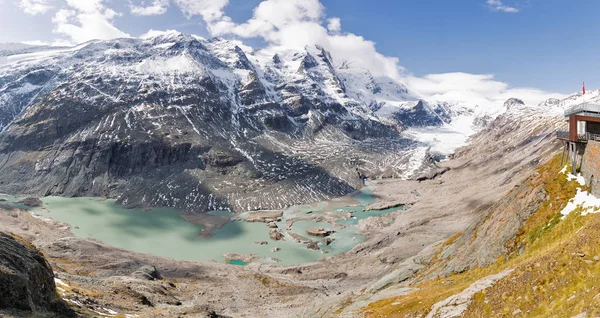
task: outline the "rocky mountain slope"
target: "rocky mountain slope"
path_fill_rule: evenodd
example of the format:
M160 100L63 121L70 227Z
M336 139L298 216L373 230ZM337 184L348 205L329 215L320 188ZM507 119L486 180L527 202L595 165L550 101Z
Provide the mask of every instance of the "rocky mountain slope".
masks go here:
M255 51L237 42L218 39L207 40L176 32L154 33L141 39L123 39L89 42L73 48L20 48L2 50L0 64L0 192L20 194L112 197L129 206L165 206L193 212L221 209L244 210L281 208L288 205L316 201L353 192L361 183L356 170L370 177L417 177L431 170L426 145L402 135L404 128L446 124L458 115L469 111L446 103L436 103L419 100L400 83L390 78L373 76L368 70L335 59L321 47L267 49Z
M17 235L0 232L0 316L13 315L19 316L19 312L34 313L38 316L44 316L71 317L76 315L60 300L56 292L56 288L52 269L42 254L28 242Z
M456 153L451 161L459 165L453 169L455 178L459 170L470 176L473 186L483 179L487 183L486 187L470 187L472 203L465 210L471 210L473 221L466 224L452 236L429 247L397 266L395 270L371 286L371 291L356 298L361 314L370 317L466 317L499 316L549 317L594 316L599 313L597 295L589 280L598 274L597 248L588 238L595 235L598 218L575 207L575 212L565 217L563 210L583 186L578 179L567 176L561 164L560 148L564 145L555 138L555 130L567 128L561 113L567 107L581 103L584 99L579 93L562 100L550 100L534 107L525 105L517 100L510 100L509 110L472 138L469 145ZM585 101L598 101L598 90L585 96ZM371 299L362 302L361 297Z

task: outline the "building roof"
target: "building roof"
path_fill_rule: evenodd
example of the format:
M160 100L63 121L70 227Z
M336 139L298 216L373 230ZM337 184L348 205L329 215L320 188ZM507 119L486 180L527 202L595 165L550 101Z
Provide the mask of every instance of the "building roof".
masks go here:
M594 117L600 117L600 104L590 103L585 103L583 104L577 105L572 107L568 109L564 112L564 116L567 117L571 115L589 116Z

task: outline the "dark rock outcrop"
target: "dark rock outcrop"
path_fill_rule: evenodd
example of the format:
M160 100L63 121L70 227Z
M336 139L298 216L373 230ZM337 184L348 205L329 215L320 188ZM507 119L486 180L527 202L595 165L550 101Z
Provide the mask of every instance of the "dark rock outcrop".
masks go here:
M504 103L504 107L508 110L510 110L513 108L518 108L516 107L524 106L525 104L522 100L515 98L510 98Z
M54 313L62 317L70 317L75 315L57 296L53 271L40 251L20 237L0 232L0 309L10 309L42 313Z
M136 278L148 280L158 280L163 279L161 275L155 267L151 265L147 265L143 266L139 269L131 274L131 276Z
M447 110L442 107L436 107L420 100L414 107L406 109L402 109L398 111L392 117L405 127L432 126L438 126L450 121L451 117Z
M276 229L272 229L269 234L269 235L271 239L276 241L283 240L284 238L283 234L277 230Z
M318 246L318 242L311 242L306 245L307 249L316 250L320 250L320 247Z

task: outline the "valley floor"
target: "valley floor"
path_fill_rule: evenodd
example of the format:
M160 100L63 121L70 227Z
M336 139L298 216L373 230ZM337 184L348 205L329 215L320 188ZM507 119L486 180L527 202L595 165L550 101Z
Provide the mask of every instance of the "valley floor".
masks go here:
M389 179L375 181L374 193L381 208L411 201L412 205L408 210L361 220L359 227L369 239L345 254L295 266L252 264L242 267L223 264L178 261L120 250L90 239L75 238L66 225L15 209L0 212L0 231L14 232L31 241L43 251L61 281L69 287L63 286L64 297L84 305L79 310L85 315L92 315L92 310L105 313L134 314L144 317L202 317L216 314L237 317L272 317L386 316L390 311L377 312L377 308L388 308L386 304L395 306L390 297L411 293L422 287L414 284L493 263L504 250L504 240L516 236L522 224L514 217L537 192L531 190L520 200L511 200L512 191L537 172L535 167L552 157L559 145L554 142L554 127L543 121L524 127L510 123L511 131L500 118L490 129L475 136L468 147L462 149L450 160L439 165L451 170L432 179L420 182ZM503 222L515 222L514 226L491 228L487 236L464 238L466 233L471 234L492 215L508 215ZM145 265L155 266L163 277L157 280L131 275ZM379 300L383 301L384 307L373 305L365 312L365 307ZM458 289L447 289L443 295L462 292ZM441 266L436 266L438 259L446 259Z
M447 198L456 198L468 183L451 185L442 178L421 182L389 179L374 182L374 194L378 201L370 207L381 208L408 203L414 204L410 209L359 221L360 232L370 238L346 255L327 258L317 262L288 267L253 263L244 267L222 264L178 261L125 251L91 239L81 239L74 236L68 225L26 211L5 206L0 214L0 231L13 232L31 241L42 250L51 263L58 277L69 287L64 297L86 305L82 307L109 314L113 312L170 317L174 315L203 314L209 309L224 315L253 317L264 316L313 315L305 311L308 303L335 301L349 291L357 290L388 272L397 264L421 251L424 247L443 239L462 229L472 221L473 216L467 215L457 217L460 207L457 199L453 202L436 202L438 193L447 193ZM159 281L144 281L130 275L144 265L154 265L165 279ZM143 304L142 299L147 299L152 305ZM456 208L443 208L448 205Z

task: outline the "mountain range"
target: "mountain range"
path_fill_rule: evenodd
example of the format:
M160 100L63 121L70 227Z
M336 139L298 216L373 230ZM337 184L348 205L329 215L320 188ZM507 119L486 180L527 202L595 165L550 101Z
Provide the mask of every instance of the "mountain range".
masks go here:
M177 32L156 32L145 37L88 42L75 47L58 48L21 45L0 45L0 191L11 194L112 197L129 207L170 207L189 212L274 209L348 194L361 186L360 174L371 178L394 177L409 179L423 178L437 173L434 160L439 157L419 135L425 127L446 127L459 118L468 118L463 127L483 126L494 114L485 113L476 105L424 100L396 79L376 75L352 61L338 61L322 47L251 49L236 41L202 38Z

